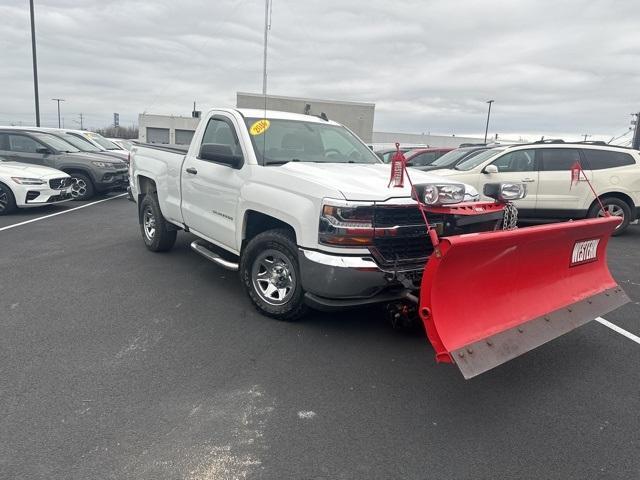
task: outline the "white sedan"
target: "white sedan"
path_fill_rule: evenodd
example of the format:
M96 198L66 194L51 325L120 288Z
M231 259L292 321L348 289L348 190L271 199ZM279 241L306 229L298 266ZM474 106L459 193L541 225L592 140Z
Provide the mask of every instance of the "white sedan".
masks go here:
M52 168L15 162L5 161L0 157L0 216L13 212L17 208L28 208L65 202L71 200L72 179L68 174Z

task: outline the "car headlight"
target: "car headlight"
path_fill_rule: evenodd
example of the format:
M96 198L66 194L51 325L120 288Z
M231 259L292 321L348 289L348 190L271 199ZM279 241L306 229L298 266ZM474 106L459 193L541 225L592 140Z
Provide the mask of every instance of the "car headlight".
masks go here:
M11 177L13 181L19 184L26 185L41 185L46 184L46 181L38 178L18 177Z
M483 188L483 192L485 196L492 198L500 202L507 202L521 199L527 196L527 186L522 183L486 183Z
M114 165L111 163L96 161L92 161L91 163L95 166L101 168L114 168Z
M442 205L459 203L465 200L465 186L461 184L435 183L431 183L429 184L425 184L415 185L415 189L418 196L418 200L428 205Z
M320 243L337 246L364 246L371 245L374 236L373 219L373 208L371 204L352 202L348 202L330 199L325 199L320 217L319 226L319 239Z

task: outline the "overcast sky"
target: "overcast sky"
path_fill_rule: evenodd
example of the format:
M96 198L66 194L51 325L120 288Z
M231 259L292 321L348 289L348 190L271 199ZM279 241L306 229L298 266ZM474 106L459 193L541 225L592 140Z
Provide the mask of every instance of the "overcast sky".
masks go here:
M435 0L323 0L319 1L273 0L269 53L269 94L371 102L376 104L375 131L483 134L488 99L495 99L489 132L505 135L619 135L628 128L631 112L640 110L640 11L634 0L510 0ZM87 127L102 127L112 122L112 112L120 112L121 124L135 123L139 112L189 115L195 99L202 110L215 106L234 106L236 91L261 92L264 0L35 0L42 125L57 124L54 96L67 99L61 106L67 127L83 112ZM34 123L34 110L28 0L3 0L0 9L0 123Z

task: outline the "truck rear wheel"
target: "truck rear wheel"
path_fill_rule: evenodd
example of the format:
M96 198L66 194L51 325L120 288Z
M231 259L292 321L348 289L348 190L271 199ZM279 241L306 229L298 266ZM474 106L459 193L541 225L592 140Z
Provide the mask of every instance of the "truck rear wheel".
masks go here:
M146 194L140 205L140 224L142 236L146 246L150 251L157 252L168 251L174 246L177 235L177 231L171 228L169 224L163 217L157 197L153 194Z
M241 278L245 289L258 311L267 316L285 321L295 321L302 317L307 310L304 300L304 292L301 285L297 251L297 247L290 232L284 229L276 229L267 231L257 235L250 241L241 256L240 268Z

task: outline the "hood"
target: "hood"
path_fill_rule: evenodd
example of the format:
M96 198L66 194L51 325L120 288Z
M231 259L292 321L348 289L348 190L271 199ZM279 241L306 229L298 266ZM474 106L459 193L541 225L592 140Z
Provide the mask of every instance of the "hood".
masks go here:
M67 174L58 170L48 167L29 164L16 162L4 162L0 162L0 174L3 174L13 176L19 176L37 178L49 177L53 176L60 177L64 177L68 176Z
M389 182L391 166L387 164L356 164L322 163L290 162L279 168L296 177L307 181L326 186L327 188L340 191L346 200L359 201L384 201L392 198L411 197L409 182L405 179L403 188L386 187ZM450 181L430 173L423 172L409 168L409 174L414 184L444 182L453 183ZM470 196L477 196L477 191L472 187L466 184L466 189Z
M71 152L69 153L64 153L61 155L70 160L83 161L98 161L106 163L120 164L124 161L113 156L104 155L100 153L86 152Z

